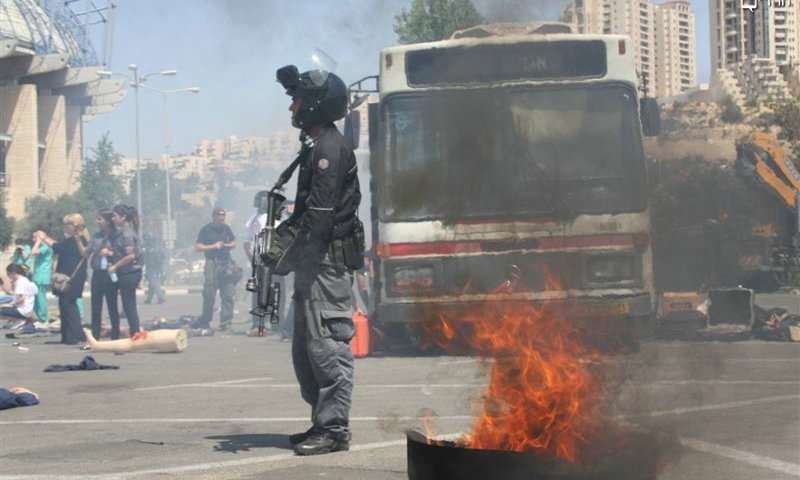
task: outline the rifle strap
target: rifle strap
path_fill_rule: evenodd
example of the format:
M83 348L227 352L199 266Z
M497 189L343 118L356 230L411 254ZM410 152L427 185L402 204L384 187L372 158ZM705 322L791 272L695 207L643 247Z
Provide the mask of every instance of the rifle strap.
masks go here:
M273 192L280 190L291 178L298 165L306 156L313 146L313 140L309 140L303 131L300 136L301 148L298 155L286 169L281 173L272 189Z

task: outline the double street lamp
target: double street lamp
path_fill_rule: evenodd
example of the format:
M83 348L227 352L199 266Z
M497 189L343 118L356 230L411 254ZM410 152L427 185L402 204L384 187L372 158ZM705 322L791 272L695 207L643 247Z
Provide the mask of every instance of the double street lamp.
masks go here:
M129 80L130 86L134 89L135 107L135 132L136 154L137 203L137 209L139 214L143 219L141 188L141 167L140 144L139 111L139 106L138 91L148 79L154 76L175 76L178 70L166 70L145 75L139 75L138 65L131 64L127 67L132 73L132 77L125 74L108 71L98 71L97 74L102 77L109 77L113 75L119 75ZM140 225L138 234L141 235L141 221Z

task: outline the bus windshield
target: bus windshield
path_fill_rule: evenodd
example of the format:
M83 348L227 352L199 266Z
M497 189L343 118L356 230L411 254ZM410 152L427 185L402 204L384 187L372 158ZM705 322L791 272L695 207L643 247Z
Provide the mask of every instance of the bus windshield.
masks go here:
M533 215L572 216L583 213L607 213L641 211L646 207L644 159L633 88L620 84L544 87L527 87L418 93L388 97L383 110L384 130L382 217L391 220L450 219L485 217L516 218Z

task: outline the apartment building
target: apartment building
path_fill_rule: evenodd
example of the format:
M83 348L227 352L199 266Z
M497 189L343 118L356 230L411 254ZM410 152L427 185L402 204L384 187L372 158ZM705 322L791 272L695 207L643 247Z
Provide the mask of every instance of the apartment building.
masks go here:
M764 97L781 98L789 97L792 91L787 80L800 58L800 35L797 30L800 17L800 2L785 0L758 1L754 8L745 8L740 0L709 0L710 33L712 62L716 76L730 71L736 79L740 90L748 98Z
M689 2L679 0L656 5L654 9L655 24L656 64L655 68L657 73L655 77L656 95L660 97L668 97L686 91L697 83L695 20L690 8Z
M562 21L572 23L576 31L583 33L602 34L622 34L630 36L634 45L634 54L637 70L647 77L647 95L663 97L678 95L697 84L695 20L688 0L677 0L656 4L648 0L573 0L562 16Z
M800 2L780 1L776 0L758 2L757 7L750 9L743 8L741 0L709 0L709 9L712 63L715 69L728 68L741 64L749 55L772 60L779 67L797 63L800 58L800 35L798 35L798 21L800 21Z

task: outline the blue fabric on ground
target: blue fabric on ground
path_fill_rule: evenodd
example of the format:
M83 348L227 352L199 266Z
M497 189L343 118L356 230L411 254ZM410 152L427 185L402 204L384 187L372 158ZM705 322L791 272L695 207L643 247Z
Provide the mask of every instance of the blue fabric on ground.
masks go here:
M0 410L11 408L36 405L40 403L38 399L32 393L22 393L16 394L4 388L0 388Z
M91 370L114 369L119 369L119 366L99 365L92 356L86 356L80 363L79 365L64 365L56 364L47 366L44 370L44 372L58 372L82 370Z

